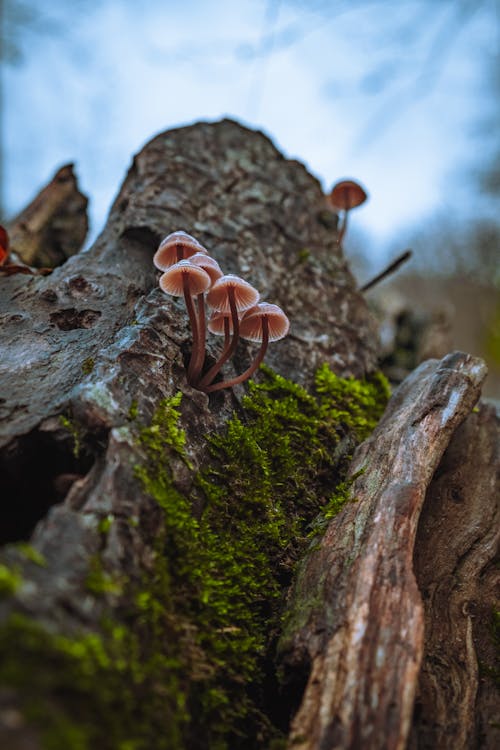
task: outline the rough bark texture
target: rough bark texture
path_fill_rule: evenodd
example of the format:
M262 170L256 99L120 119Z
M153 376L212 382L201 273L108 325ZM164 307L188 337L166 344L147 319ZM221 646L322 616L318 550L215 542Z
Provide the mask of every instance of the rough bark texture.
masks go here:
M415 543L415 569L418 586L423 596L426 639L410 748L434 749L498 748L500 741L498 687L494 683L490 668L496 664L498 684L499 652L495 653L493 609L500 601L500 578L498 554L500 535L500 421L493 406L482 404L455 432L428 489Z
M341 255L334 231L324 223L323 195L317 181L298 162L285 160L265 136L228 121L212 124L200 124L159 135L137 155L113 206L106 227L91 250L71 258L46 278L17 276L3 279L0 300L0 339L1 359L0 490L5 511L2 542L28 538L38 520L31 542L47 561L45 569L34 566L12 549L6 559L16 565L28 585L0 605L2 622L15 610L33 617L52 631L72 634L82 627L99 630L104 605L86 595L91 560L99 554L109 574L136 578L152 566L152 549L164 522L156 503L144 493L133 469L144 456L128 430L130 408L147 424L161 399L183 391L181 427L187 431L187 454L195 471L207 458L206 436L220 429L238 406L244 387L207 396L186 386L185 364L190 348L190 333L183 305L166 299L159 289L151 258L162 236L182 227L202 242L226 271L239 273L259 288L264 298L282 305L292 321L291 335L271 348L266 360L278 371L302 384L310 385L317 366L326 361L338 374L362 376L376 367L374 324ZM12 728L7 721L4 742L29 746L32 729L22 723ZM189 493L192 475L180 459L171 464L176 486ZM241 371L249 361L248 349L243 344L225 373ZM115 520L104 545L98 525L110 514ZM208 343L209 360L221 349L219 338Z
M71 257L48 277L11 276L0 279L0 492L3 506L2 543L30 538L32 552L8 545L1 558L24 582L0 602L0 625L15 612L33 620L49 632L69 636L100 631L103 617L121 607L117 620L130 618L130 601L122 601L112 587L96 598L88 593L93 560L98 559L108 581L154 579L158 539L163 539L165 519L157 502L145 491L134 470L146 457L130 426L148 424L161 401L183 391L180 426L186 433L187 465L175 452L168 458L175 488L197 502L192 486L195 471L208 462L207 435L221 431L234 411L240 412L244 386L206 396L185 383L191 336L183 304L169 300L159 291L151 257L163 235L184 228L202 242L226 272L238 273L258 287L266 300L280 304L291 320L290 336L271 347L265 360L279 373L310 390L317 367L326 362L338 375L362 377L376 369L377 347L374 324L342 256L335 233L335 215L326 211L320 185L298 162L286 160L263 135L226 120L215 124L202 123L158 135L136 156L100 236L90 251ZM307 686L291 730L293 748L404 748L409 733L423 647L424 612L412 568L416 529L425 496L432 515L435 503L431 478L455 430L476 402L485 370L481 362L460 353L421 366L397 391L378 430L354 455L352 491L357 500L331 521L324 536L299 571L281 650L283 673L300 700L305 681ZM471 572L484 623L493 584L492 490L496 423L481 410L456 434L458 462L476 462L473 444L481 444L481 477L464 479L463 510L474 500L476 510L460 519L464 533L463 544L442 561L442 579ZM432 637L424 657L412 742L423 748L440 741L440 727L448 704L467 706L468 717L458 720L454 737L492 737L489 727L495 704L491 688L473 673L457 672L464 698L457 704L439 673L435 677ZM42 737L20 711L21 695L0 689L0 745L13 750L40 750ZM437 570L426 569L426 552L416 553L417 580L426 602L441 585ZM224 371L229 378L249 365L251 348L242 344ZM480 658L491 664L491 641L472 623ZM213 338L207 345L207 365L216 358L221 342ZM419 529L419 544L433 554L426 536L426 510ZM439 621L439 609L424 610L429 622ZM450 611L463 610L463 599L450 600ZM474 729L469 716L474 704L480 712ZM43 556L44 566L33 560L33 550ZM450 526L456 531L458 521L450 514ZM478 531L477 513L486 515ZM199 737L190 747L205 747ZM440 695L433 714L434 691Z
M282 638L282 659L294 672L301 662L311 667L305 693L292 725L290 748L405 748L410 725L423 646L423 608L415 580L412 563L416 529L426 490L453 432L476 403L486 371L482 361L456 353L440 361L430 361L421 366L398 389L371 438L357 449L352 464L353 484L351 492L354 502L332 521L317 549L310 554L298 575L291 608L289 635Z

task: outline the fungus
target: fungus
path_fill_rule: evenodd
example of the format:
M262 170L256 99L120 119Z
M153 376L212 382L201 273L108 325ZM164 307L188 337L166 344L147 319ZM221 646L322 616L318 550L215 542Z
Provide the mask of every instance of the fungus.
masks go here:
M246 281L233 274L224 275L218 264L196 240L180 230L169 235L163 240L154 257L155 266L164 271L159 281L161 289L168 294L184 297L193 335L193 344L187 372L187 380L190 385L204 392L216 391L244 381L253 374L264 358L268 343L283 337L288 332L289 322L278 306L265 303L258 304L259 292ZM252 364L241 374L230 380L213 384L214 379L224 364L234 354L239 338L241 324L243 337L249 340L261 342L261 346ZM208 322L208 331L225 337L221 355L202 377L203 364L205 357L206 324L205 301L213 311ZM190 255L179 260L179 255Z
M0 266L4 264L8 257L9 253L9 237L7 232L5 228L0 224Z
M259 298L259 292L247 282L235 275L229 274L221 277L214 283L207 295L207 304L217 312L230 313L232 328L232 339L226 343L218 360L201 379L199 384L202 389L212 381L226 361L230 358L235 351L239 335L239 313L255 305Z
M206 271L188 260L182 260L169 267L161 277L159 283L160 287L165 293L175 296L184 296L186 306L193 334L193 344L190 361L188 368L188 380L190 384L194 383L195 377L194 368L196 363L204 359L204 333L202 348L200 352L200 328L193 301L193 297L204 293L210 286L210 277Z
M10 276L19 273L33 275L34 271L29 266L12 263L7 263L10 254L9 241L9 236L7 230L0 224L0 276ZM47 269L40 269L37 273L44 273Z
M199 376L203 365L205 356L206 326L205 306L204 293L202 292L197 295L198 345L196 355L190 362L190 369L188 369L188 378L189 382L195 383ZM213 285L223 274L218 263L207 254L201 252L197 252L189 258L190 262L204 270L210 278L210 284Z
M229 380L202 387L205 392L211 392L225 388L244 382L255 372L263 360L269 342L279 340L287 335L289 328L289 320L282 310L277 305L266 303L259 303L245 311L239 324L239 336L253 342L259 342L261 345L253 362L243 373Z
M348 215L349 211L363 204L367 199L367 193L357 182L350 180L342 180L334 185L330 194L329 199L333 207L344 212L342 223L339 229L339 235L338 242L341 244L347 228Z
M153 258L154 265L161 271L166 271L169 267L182 260L190 257L197 253L207 254L206 250L195 238L183 231L179 230L168 235L162 240Z

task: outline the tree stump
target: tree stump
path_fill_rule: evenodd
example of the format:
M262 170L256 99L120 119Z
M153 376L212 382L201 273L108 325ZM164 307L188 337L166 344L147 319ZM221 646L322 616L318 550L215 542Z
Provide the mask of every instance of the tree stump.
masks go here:
M417 539L424 533L427 505L434 507L432 477L455 431L478 401L484 364L460 353L422 366L397 390L377 431L357 449L346 481L346 467L354 447L372 429L384 395L377 376L377 336L374 322L344 260L319 183L297 162L285 159L264 135L226 120L173 130L155 137L134 159L102 233L91 249L70 257L49 276L14 276L1 278L0 311L0 489L4 510L0 575L0 745L17 750L37 748L249 748L282 746L291 722L290 747L424 747L440 735L443 711L455 700L437 680L426 681L435 645L423 642L423 622L441 615L422 605L412 569L414 545L417 580L426 601L433 586L415 543L419 513L425 507ZM257 287L264 299L280 304L292 322L289 336L271 347L256 384L205 394L185 382L191 342L184 305L164 298L151 259L162 236L179 228L195 235L228 273L238 273ZM481 500L463 519L463 544L432 574L448 576L470 551L471 591L485 619L493 586L494 534L466 534L480 512L493 520L495 496L486 458ZM478 671L461 675L468 713L453 735L468 740L487 734L495 699L489 686L480 692ZM499 425L471 414L478 436L492 452ZM230 377L249 365L251 346L243 343L223 370ZM477 496L471 474L460 501L465 509ZM486 627L481 630L481 659L493 663ZM428 708L434 688L444 695L431 721ZM221 344L208 341L206 366L214 362ZM474 664L474 635L467 624L468 664ZM470 724L475 704L481 706L478 726ZM421 714L411 719L416 695ZM344 508L332 518L337 496Z

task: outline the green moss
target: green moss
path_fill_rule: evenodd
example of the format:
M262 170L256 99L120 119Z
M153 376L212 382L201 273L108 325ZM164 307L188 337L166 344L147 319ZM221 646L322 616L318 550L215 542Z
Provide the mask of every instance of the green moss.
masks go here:
M109 514L104 517L99 521L98 528L99 532L103 535L107 535L113 523L115 518L113 514Z
M18 570L7 566L3 564L0 564L0 596L7 596L16 592L22 584L23 580Z
M224 433L209 438L210 465L194 479L197 508L203 499L204 513L193 515L194 497L186 497L174 486L172 465L181 460L191 469L186 453L186 436L179 427L181 393L159 405L149 425L138 429L137 439L146 457L134 470L144 489L157 503L164 513L164 529L157 541L154 563L139 581L117 580L105 571L98 556L92 561L87 582L89 593L105 603L110 593L122 602L106 622L102 636L83 632L71 637L50 633L27 620L13 619L0 633L0 652L8 651L7 643L16 642L0 672L0 681L23 690L28 718L43 727L45 747L51 750L86 750L97 746L103 750L190 749L224 750L279 746L284 737L266 714L265 685L272 645L280 631L282 594L291 579L294 564L308 543L311 529L318 531L349 497L345 477L352 448L372 430L385 404L387 389L378 376L367 381L341 380L323 366L318 372L313 394L264 367L262 383L251 382L241 412L230 420Z
M65 415L60 415L59 420L61 424L70 434L73 440L73 454L76 459L80 456L81 446L81 440L79 431L77 426L74 421Z
M86 586L87 590L95 594L107 594L120 595L123 590L124 581L122 577L114 576L104 570L100 556L95 556L90 560L89 571L86 581Z
M42 553L30 544L25 542L19 542L12 546L27 560L41 567L46 567L47 563L46 559Z
M95 359L92 357L87 357L82 363L81 370L82 368L82 373L85 375L91 374L93 372L95 365Z
M137 419L138 415L138 403L136 399L134 399L131 403L127 417L129 421L134 421Z

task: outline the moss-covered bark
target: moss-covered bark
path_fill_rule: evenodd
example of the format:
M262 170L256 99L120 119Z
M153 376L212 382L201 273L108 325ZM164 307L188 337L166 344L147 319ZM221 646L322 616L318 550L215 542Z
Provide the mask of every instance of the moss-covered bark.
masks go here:
M21 695L24 718L38 728L45 750L145 750L149 748L268 748L280 745L285 737L287 706L280 712L270 709L270 698L280 695L274 664L274 647L282 629L283 603L298 558L348 496L344 480L353 447L373 429L385 405L388 389L380 376L364 381L338 378L324 365L318 372L312 393L265 368L261 383L252 383L241 411L230 420L225 431L210 438L210 465L196 473L189 462L186 436L179 426L181 393L159 404L150 423L142 426L134 410L128 430L143 452L144 460L132 467L144 490L156 503L164 517L151 549L154 558L148 573L135 580L108 571L98 552L90 561L87 579L88 596L103 600L100 632L83 628L71 634L58 632L16 611L0 629L0 685ZM192 475L192 493L184 494L175 483L171 465L180 459ZM103 538L110 533L114 520L111 514L101 519L98 530ZM21 586L13 570L9 581Z

